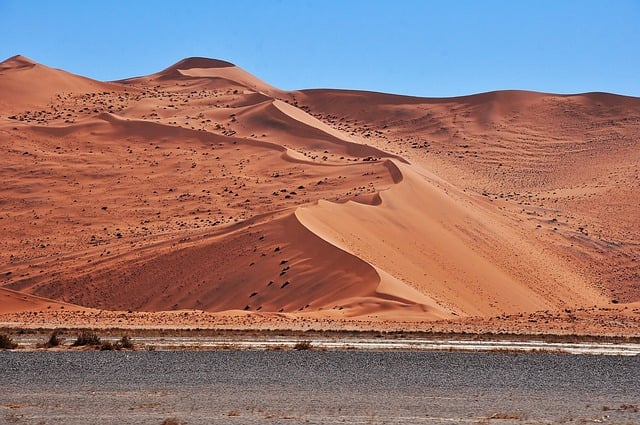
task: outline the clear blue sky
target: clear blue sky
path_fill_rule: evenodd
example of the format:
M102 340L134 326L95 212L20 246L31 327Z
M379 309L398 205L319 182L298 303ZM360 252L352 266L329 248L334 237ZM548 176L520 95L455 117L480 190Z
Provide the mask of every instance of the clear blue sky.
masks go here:
M561 93L601 91L640 96L640 0L439 1L305 0L117 1L70 1L0 0L0 61L19 53L41 63L100 80L113 80L156 72L185 57L202 56L229 60L275 86L285 89L330 87L359 89L424 96L453 96L503 89L522 89Z

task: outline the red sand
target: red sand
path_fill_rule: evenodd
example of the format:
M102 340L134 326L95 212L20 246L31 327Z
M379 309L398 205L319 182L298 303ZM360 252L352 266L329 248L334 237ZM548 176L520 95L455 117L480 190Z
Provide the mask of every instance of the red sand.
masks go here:
M52 325L208 327L406 329L639 334L640 298L640 169L640 99L601 93L562 95L512 91L443 99L433 99L339 90L280 91L228 62L199 58L186 59L156 74L110 83L99 82L48 67L19 56L0 63L0 179L0 321L17 326Z

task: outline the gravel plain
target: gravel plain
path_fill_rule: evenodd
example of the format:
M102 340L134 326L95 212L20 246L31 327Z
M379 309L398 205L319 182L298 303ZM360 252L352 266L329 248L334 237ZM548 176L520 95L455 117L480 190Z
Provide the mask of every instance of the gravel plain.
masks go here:
M561 354L465 353L400 351L307 351L220 350L216 351L158 351L106 352L94 351L0 352L0 424L169 424L220 424L363 423L410 424L493 423L508 424L593 423L640 424L640 362L638 357L608 356L580 356Z

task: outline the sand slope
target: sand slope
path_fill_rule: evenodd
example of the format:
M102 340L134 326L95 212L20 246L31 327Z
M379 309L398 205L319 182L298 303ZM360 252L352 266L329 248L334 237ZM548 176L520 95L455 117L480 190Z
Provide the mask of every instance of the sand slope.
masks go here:
M465 196L433 178L418 173L405 165L399 165L404 178L401 182L380 194L383 203L374 207L356 203L350 203L343 205L321 201L319 205L297 209L297 216L312 229L337 246L354 253L397 279L430 296L443 306L448 306L459 315L497 315L503 312L510 313L535 311L570 306L599 304L607 302L576 274L563 269L563 264L548 258L540 258L535 247L523 242L520 234L509 228L508 224L486 211L473 206Z
M414 98L374 93L328 90L310 90L295 94L299 103L316 117L368 144L385 148L429 170L459 189L481 195L523 232L522 238L542 243L539 249L551 256L562 257L566 267L578 271L583 277L613 300L631 302L640 297L640 253L636 230L640 216L636 211L640 200L638 162L640 158L640 99L603 93L564 95L512 91L487 93L465 97L440 99Z
M5 296L0 313L36 310L52 300L106 310L154 312L173 310L259 314L263 317L426 321L521 315L620 306L640 300L639 182L640 99L604 94L563 95L510 91L443 99L427 99L366 92L327 90L282 92L226 61L190 57L155 74L105 84L49 68L19 56L0 63L0 89L9 95L0 100L0 215L0 288Z
M58 312L62 310L71 311L71 312L80 310L87 311L92 310L65 303L56 301L4 288L0 288L0 314L33 312L41 313L54 311Z
M0 90L1 94L0 103L3 113L11 113L22 112L26 109L33 108L44 108L55 103L61 98L82 93L91 93L112 89L111 84L96 81L60 70L50 68L44 65L39 64L21 55L17 55L0 63ZM44 112L54 116L59 115L64 117L65 111L53 108ZM45 115L39 118L45 119Z

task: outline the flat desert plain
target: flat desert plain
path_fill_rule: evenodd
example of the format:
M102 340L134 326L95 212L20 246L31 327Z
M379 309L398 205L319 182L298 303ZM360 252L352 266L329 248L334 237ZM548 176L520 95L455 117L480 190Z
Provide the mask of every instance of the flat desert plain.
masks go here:
M422 98L369 92L325 89L282 91L226 61L190 57L154 74L110 82L96 81L16 56L0 62L0 324L6 327L68 327L391 330L640 336L640 99L607 93L553 94L519 91L500 91L453 98Z

